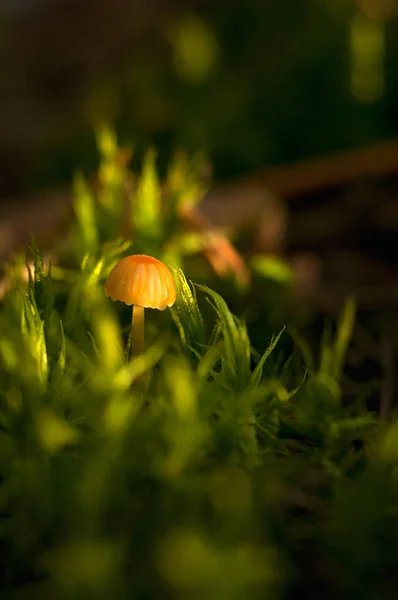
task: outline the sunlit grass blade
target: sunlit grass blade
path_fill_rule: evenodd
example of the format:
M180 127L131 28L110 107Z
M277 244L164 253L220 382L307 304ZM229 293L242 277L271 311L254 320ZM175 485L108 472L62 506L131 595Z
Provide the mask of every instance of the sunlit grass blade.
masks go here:
M73 207L77 219L79 239L82 246L81 251L93 254L97 251L99 239L97 227L94 199L93 195L82 173L77 172L74 179L74 184Z
M211 346L209 349L202 357L199 353L197 355L199 359L199 363L197 371L197 374L199 381L205 381L209 376L213 375L213 370L216 364L220 360L222 353L222 349L220 344L214 346Z
M314 359L312 351L310 345L307 341L299 332L296 327L292 326L288 326L288 332L293 340L293 341L300 352L305 364L309 371L313 371L315 367L314 364Z
M294 280L294 275L290 266L284 261L277 256L267 255L257 255L250 261L250 265L254 272L264 278L283 284L292 284Z
M132 220L135 234L143 245L155 245L159 242L162 231L162 222L161 189L155 163L156 155L154 150L149 150L146 155L142 171L138 181L137 188L132 204Z
M43 317L46 302L45 283L44 264L42 251L38 247L35 239L33 235L31 235L31 245L30 249L33 255L34 262L33 265L34 269L33 280L32 282L32 274L30 269L28 266L29 280L29 286L31 291L34 295L35 300L40 316Z
M54 294L51 275L51 262L49 265L47 275L45 274L43 252L39 248L33 235L31 235L31 243L30 250L33 255L33 274L29 263L27 266L29 282L28 287L30 300L34 303L37 308L40 318L44 320L47 328L49 324L50 319L54 304Z
M100 155L103 160L109 160L113 158L117 152L118 148L117 137L115 131L105 124L103 123L98 126L97 127L95 132L97 145Z
M22 303L22 308L20 314L20 325L22 337L22 342L26 352L25 358L28 362L31 368L28 369L26 374L28 378L29 373L36 377L41 386L46 384L48 373L48 361L47 348L45 334L45 323L41 320L38 309L35 302L34 293L29 292L27 293L17 289L16 291ZM33 289L33 278L30 284Z
M131 359L128 363L122 364L115 370L111 379L106 372L99 372L97 367L93 366L90 378L90 384L93 390L97 392L103 391L110 395L110 402L114 394L121 395L130 392L142 393L143 388L135 389L134 384L144 376L149 373L162 358L166 352L170 343L170 337L166 336L161 339L152 345L142 354Z
M86 254L81 262L81 268L75 279L74 284L68 296L64 317L64 325L66 331L73 326L75 321L78 317L79 312L83 311L90 314L98 299L104 300L103 290L101 290L100 281L104 274L105 268L105 259L103 257L96 261L92 256Z
M108 308L105 303L97 301L91 320L98 354L99 365L102 373L113 373L122 365L124 360L122 347L120 327L113 313Z
M328 322L324 326L320 346L320 358L319 371L320 373L328 376L332 375L333 371L333 346L331 326Z
M250 343L245 323L236 318L229 310L227 305L221 296L206 286L197 284L197 288L204 292L210 298L219 319L221 326L224 345L222 360L222 371L226 378L233 384L244 387L247 383L250 376Z
M333 349L333 364L332 375L336 380L340 380L347 350L352 336L354 326L356 310L356 303L354 298L350 297L346 301L341 315L338 324L336 337Z
M200 348L205 342L205 335L203 319L198 305L194 288L190 286L184 274L181 269L172 269L177 290L177 298L175 303L171 310L172 317L178 329L182 341L186 346L190 346L200 350Z
M264 365L266 361L269 357L277 345L281 337L285 330L284 327L275 338L273 337L269 346L260 359L253 372L251 378L253 385L257 386L261 379L263 373Z
M206 169L205 160L202 155L198 155L190 160L188 156L185 152L180 151L175 154L168 172L167 183L167 187L170 199L175 203L175 208L177 215L184 206L192 206L198 204L207 190L207 186L204 175Z
M61 383L63 379L65 373L66 361L66 343L62 321L60 319L59 323L60 333L60 347L58 357L56 362L52 370L51 377L51 381L54 386Z
M127 164L131 158L132 153L130 149L123 149L119 148L117 138L115 131L103 124L96 129L96 138L101 160L98 172L99 188L96 195L99 204L104 211L105 215L101 215L100 221L101 225L101 231L105 232L108 236L114 236L120 225L120 221L123 211L124 196L123 185L127 178Z
M36 430L39 443L42 448L50 453L55 453L76 442L78 437L77 431L68 423L53 412L47 408L48 409L40 409L36 417Z

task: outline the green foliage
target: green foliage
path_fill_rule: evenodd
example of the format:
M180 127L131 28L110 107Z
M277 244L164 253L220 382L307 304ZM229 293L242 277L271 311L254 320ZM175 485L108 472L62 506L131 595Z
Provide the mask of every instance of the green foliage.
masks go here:
M148 310L146 352L130 361L125 359L131 309L104 297L103 283L113 265L125 254L157 248L158 257L168 256L169 231L181 236L176 197L182 197L193 184L172 175L168 199L161 210L158 183L152 156L144 167L139 192L140 203L150 202L137 216L135 239L122 240L118 228L122 211L118 171L103 177L100 195L78 179L75 222L66 246L61 244L58 267L48 268L36 243L32 239L33 262L26 285L21 279L3 300L0 314L0 553L4 567L0 572L4 593L13 598L154 598L168 596L186 598L281 598L296 589L305 590L305 579L317 573L319 590L334 597L388 598L391 575L397 569L397 423L381 427L360 401L347 405L342 392L344 359L353 329L354 302L347 300L334 337L325 335L317 361L298 332L284 329L266 341L260 354L252 345L244 319L233 314L221 294L205 284L190 284L181 269L173 269L178 293L175 305L163 313ZM115 138L104 130L100 137L103 167L116 155ZM176 263L184 264L184 254L174 246ZM291 353L281 350L287 338L293 344Z
M199 286L197 287L209 296L218 318L213 344L219 343L220 336L222 337L221 368L218 378L220 382L227 389L234 389L245 388L249 382L250 374L250 344L245 323L244 323L232 315L222 297L214 291L205 286Z
M162 222L161 191L155 165L155 155L154 151L149 151L146 156L143 167L142 173L137 186L137 190L135 200L132 204L132 218L134 229L139 240L142 236L144 242L147 241L155 246L157 241L162 235Z
M181 339L186 346L197 347L203 346L205 339L205 335L203 319L197 302L194 288L191 289L182 270L174 270L177 293L177 301L171 309L171 313L179 331Z
M97 228L95 220L96 216L95 214L93 194L81 173L77 173L75 177L74 186L74 201L73 206L76 217L77 227L77 239L81 241L82 248L86 251L93 253L98 249L98 241Z

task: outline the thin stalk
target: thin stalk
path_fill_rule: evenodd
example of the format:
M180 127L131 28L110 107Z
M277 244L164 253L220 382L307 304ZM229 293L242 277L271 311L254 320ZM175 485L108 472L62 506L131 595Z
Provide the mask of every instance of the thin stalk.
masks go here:
M136 356L140 354L144 351L144 340L145 330L144 326L145 322L144 307L134 304L132 314L131 339L131 349L130 351L132 356Z

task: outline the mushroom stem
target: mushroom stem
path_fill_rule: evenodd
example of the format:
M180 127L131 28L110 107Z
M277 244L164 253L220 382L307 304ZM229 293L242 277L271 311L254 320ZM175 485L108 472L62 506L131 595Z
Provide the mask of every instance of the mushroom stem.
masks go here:
M134 304L132 314L131 339L131 349L130 351L132 356L136 356L140 354L144 351L144 325L145 321L144 314L144 307Z

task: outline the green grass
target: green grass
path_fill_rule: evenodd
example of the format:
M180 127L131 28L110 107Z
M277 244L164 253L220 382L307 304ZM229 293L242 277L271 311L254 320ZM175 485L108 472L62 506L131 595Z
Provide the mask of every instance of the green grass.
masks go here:
M342 393L343 367L355 317L355 302L348 298L334 335L326 333L318 353L313 355L299 332L283 328L263 337L263 348L253 348L245 321L232 314L225 299L212 288L232 290L191 259L205 242L190 232L179 215L180 203L197 201L201 189L197 166L180 156L170 171L166 195L161 190L150 151L140 176L135 176L136 194L130 214L124 216L122 200L126 169L115 162L118 151L112 133L104 129L99 135L101 187L93 191L81 174L75 177L74 223L68 237L55 250L59 262L48 269L34 238L28 256L33 260L26 285L21 278L21 256L8 269L12 285L0 307L0 558L2 598L150 599L155 598L290 598L300 594L315 597L376 599L395 597L398 523L398 422L380 423L360 398L348 405ZM179 292L175 306L163 313L147 310L146 353L130 361L126 358L131 308L105 298L103 284L111 268L123 256L134 253L150 253L171 265ZM134 228L127 242L120 237L120 223L127 220ZM250 291L246 294L245 311L250 316ZM200 283L190 283L196 274Z

